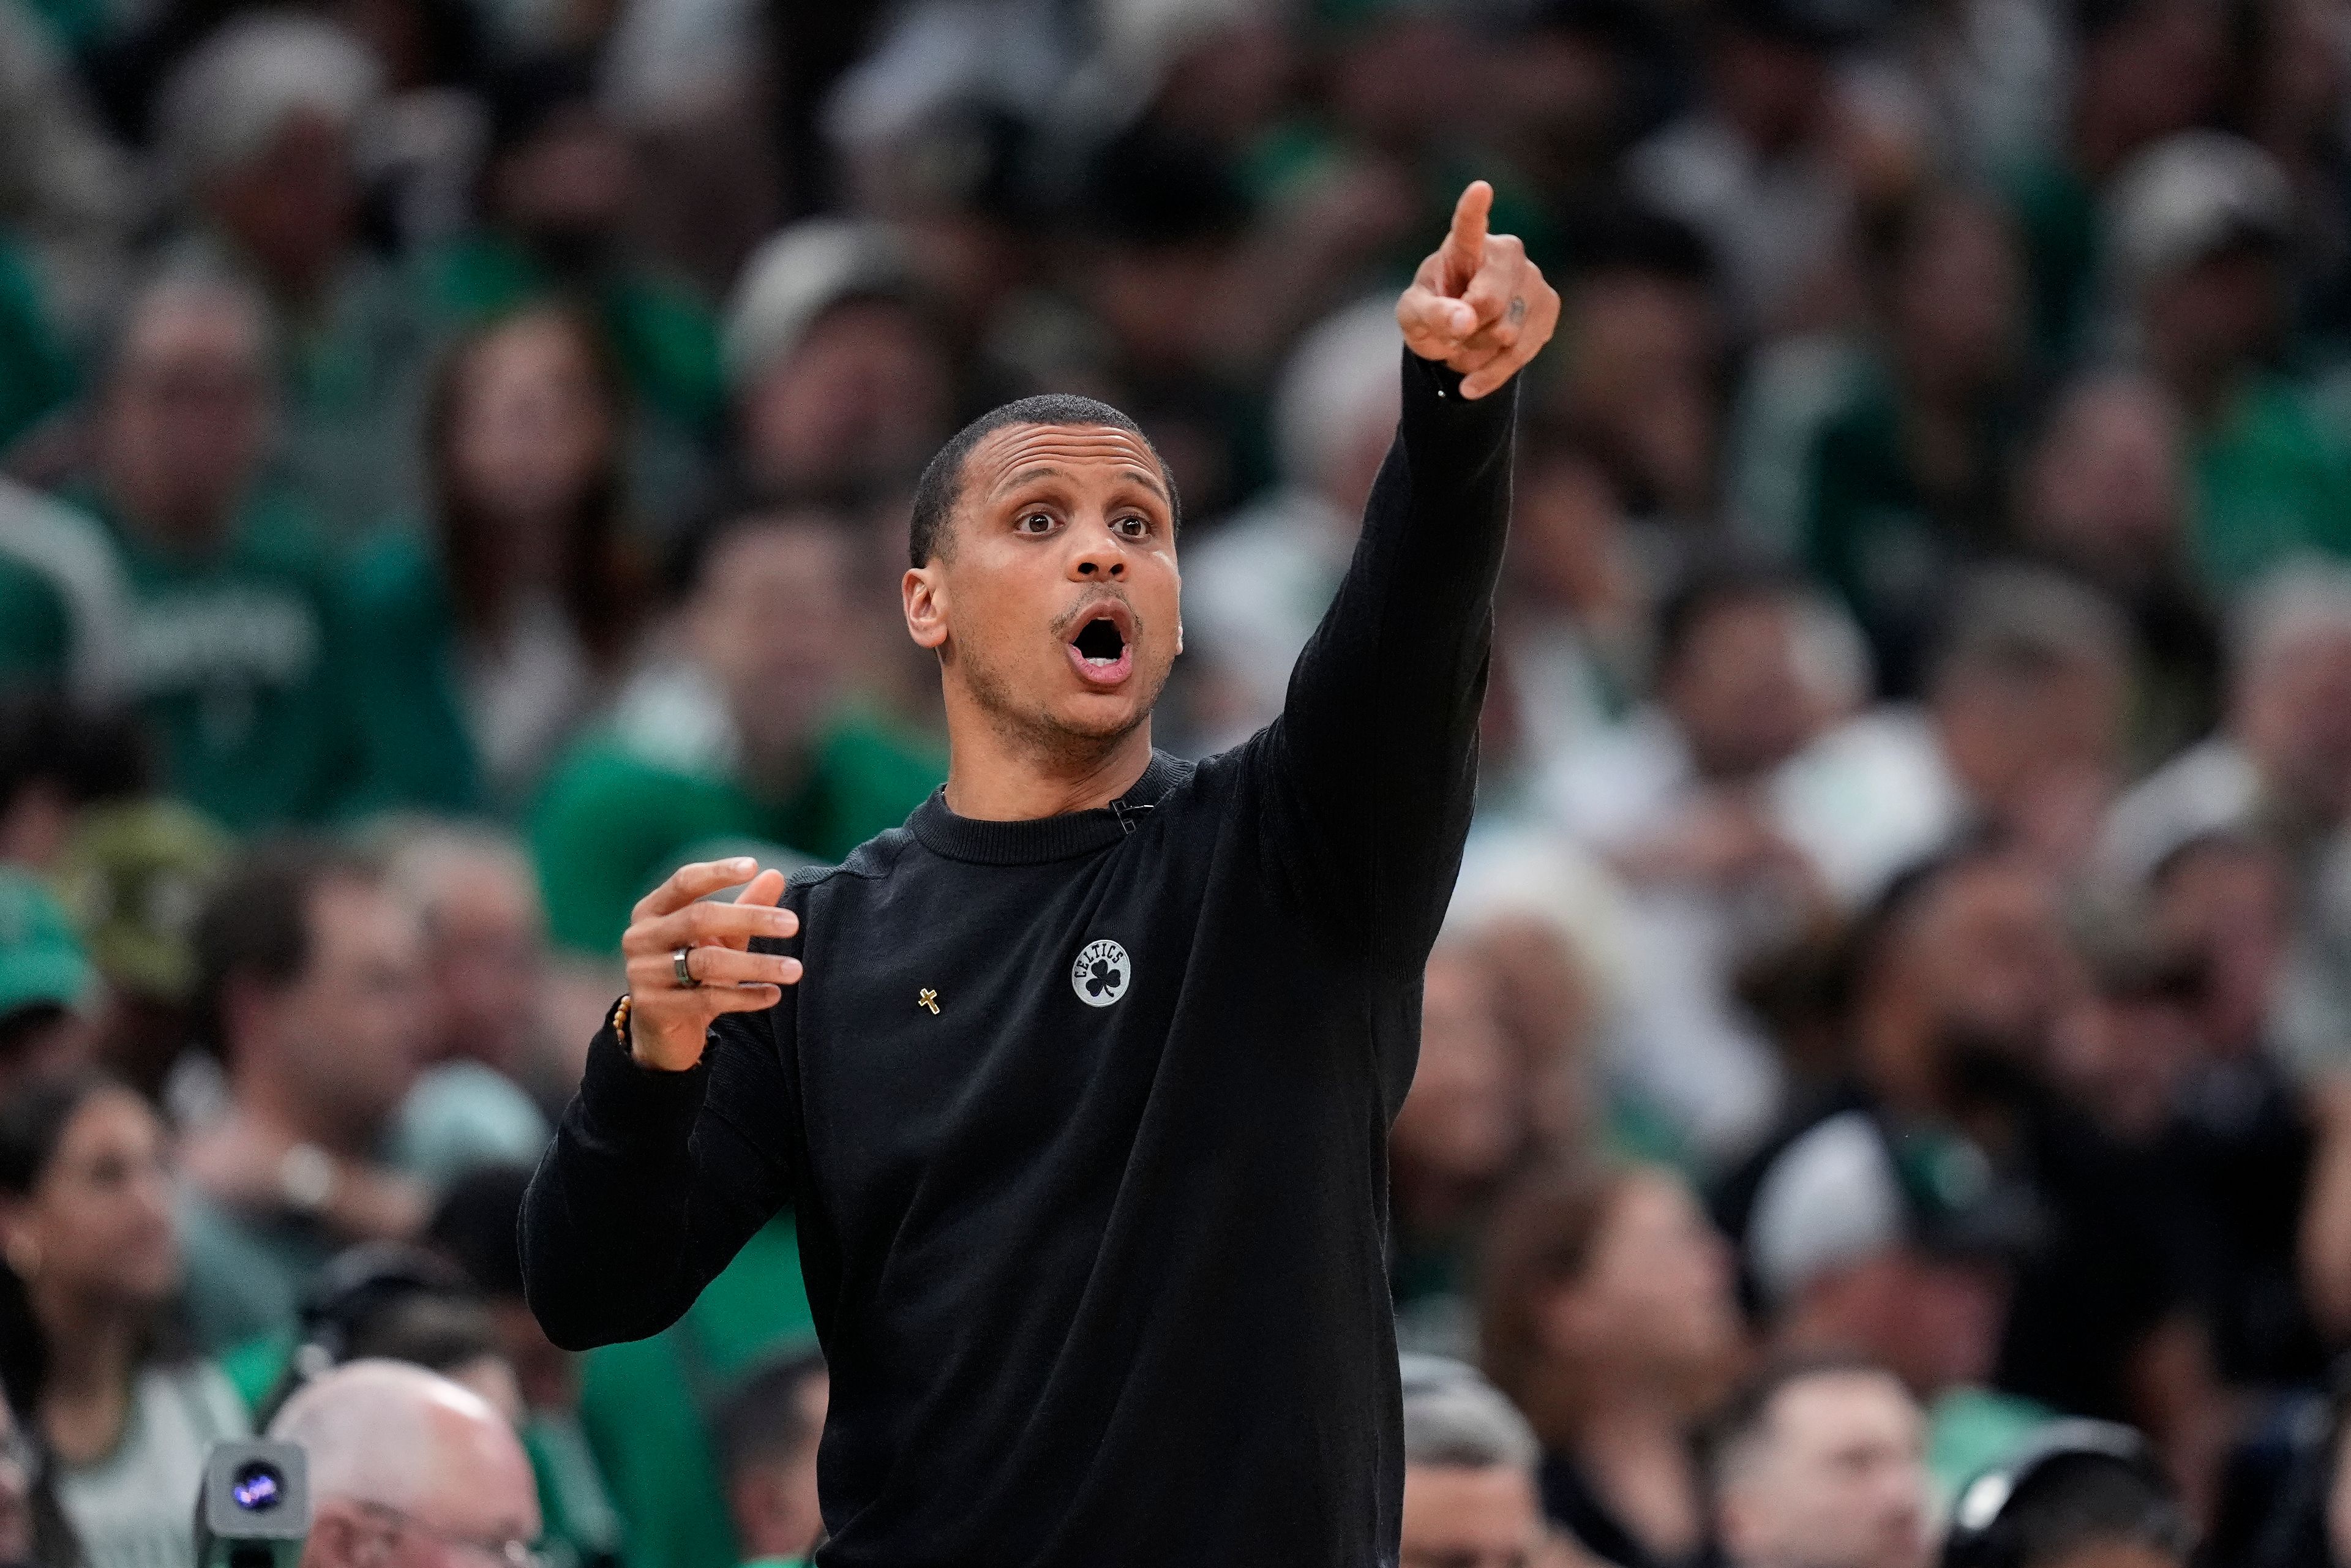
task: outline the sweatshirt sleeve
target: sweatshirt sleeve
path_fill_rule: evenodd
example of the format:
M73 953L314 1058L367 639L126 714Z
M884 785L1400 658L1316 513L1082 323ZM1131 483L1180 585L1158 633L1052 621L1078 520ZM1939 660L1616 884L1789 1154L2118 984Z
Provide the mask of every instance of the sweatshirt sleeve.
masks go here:
M528 1301L551 1341L569 1351L647 1337L674 1322L753 1234L789 1199L791 1185L780 1130L796 1124L774 1034L790 1019L793 993L763 1013L725 1015L716 1022L702 1061L684 1072L661 1071L638 1064L609 1019L590 1046L583 1080L530 1184L521 1215L519 1241Z
M1335 599L1294 668L1283 711L1265 737L1272 769L1268 794L1303 908L1381 964L1417 967L1436 936L1458 864L1474 800L1477 733L1492 642L1492 604L1507 529L1517 381L1473 402L1460 399L1458 373L1405 352L1400 427L1367 501L1362 534Z

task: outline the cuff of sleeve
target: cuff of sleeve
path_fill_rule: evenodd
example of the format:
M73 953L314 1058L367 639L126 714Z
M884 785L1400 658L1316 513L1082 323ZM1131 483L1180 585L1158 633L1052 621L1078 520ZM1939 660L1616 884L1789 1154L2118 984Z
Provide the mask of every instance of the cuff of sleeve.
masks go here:
M700 1112L710 1072L707 1058L682 1072L645 1066L634 1059L609 1016L588 1051L580 1092L581 1107L595 1130L613 1142L683 1147Z
M1435 418L1466 423L1498 417L1505 422L1515 407L1519 375L1478 400L1465 400L1459 393L1465 376L1439 361L1424 359L1407 349L1405 352L1405 415L1408 420Z

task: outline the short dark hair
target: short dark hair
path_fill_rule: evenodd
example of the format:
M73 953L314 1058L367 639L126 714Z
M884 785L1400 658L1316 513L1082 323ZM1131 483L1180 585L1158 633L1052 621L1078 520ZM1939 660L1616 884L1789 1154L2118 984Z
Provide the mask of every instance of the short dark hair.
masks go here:
M1873 1376L1893 1378L1896 1375L1881 1363L1853 1352L1827 1350L1792 1353L1772 1358L1739 1385L1709 1429L1706 1448L1709 1481L1719 1490L1727 1469L1766 1432L1780 1396L1792 1387L1817 1378L1841 1376Z
M298 980L308 968L311 949L311 903L319 890L336 882L378 885L383 877L378 862L355 851L324 840L290 836L263 842L233 865L214 887L198 917L193 936L197 973L193 1026L198 1041L226 1061L231 1051L223 1013L227 988L242 977L278 988Z
M1666 596L1657 611L1654 653L1655 667L1660 674L1675 670L1687 653L1698 632L1715 613L1726 608L1767 602L1801 603L1810 591L1805 579L1792 568L1773 559L1736 555L1698 566L1685 575Z
M713 1437L724 1480L730 1482L748 1466L787 1458L816 1439L820 1434L800 1406L799 1396L803 1386L826 1370L821 1352L810 1349L770 1358L743 1376L725 1396L713 1415Z
M1949 883L1970 872L2016 862L2021 851L2013 836L1995 826L1974 829L1901 867L1844 930L1833 966L1832 1005L1840 1014L1860 1004L1879 977L1912 920Z
M2068 1452L2046 1459L2016 1482L2014 1490L1971 1553L1984 1568L2048 1568L2094 1546L2125 1543L2145 1547L2164 1559L2185 1563L2194 1546L2194 1531L2178 1501L2150 1468L2108 1453Z
M1087 426L1115 428L1134 435L1151 454L1167 486L1172 525L1181 523L1173 472L1134 420L1121 411L1098 400L1075 394L1050 393L1023 398L997 407L965 425L938 450L923 470L914 492L909 531L909 554L912 566L924 567L937 554L961 497L964 467L973 449L990 433L1010 425Z

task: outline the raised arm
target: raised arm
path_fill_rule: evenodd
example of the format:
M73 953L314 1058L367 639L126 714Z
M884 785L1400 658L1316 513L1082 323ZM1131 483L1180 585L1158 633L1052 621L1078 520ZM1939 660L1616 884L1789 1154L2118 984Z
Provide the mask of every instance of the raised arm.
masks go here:
M792 1193L786 1133L795 1118L778 1036L791 1021L780 988L797 982L800 961L778 950L799 932L797 914L778 906L785 877L736 860L685 867L639 904L625 941L631 990L590 1046L585 1075L526 1195L519 1238L528 1300L549 1338L568 1350L646 1336L668 1327ZM750 879L734 904L696 902L709 892Z
M1381 956L1416 960L1432 939L1457 868L1474 795L1476 734L1491 644L1492 602L1507 528L1516 373L1548 340L1558 320L1559 298L1515 238L1487 234L1492 189L1480 180L1463 193L1444 244L1425 261L1397 306L1406 348L1400 428L1366 506L1363 533L1336 598L1293 673L1283 713L1268 739L1289 798L1281 800L1310 907L1372 937Z

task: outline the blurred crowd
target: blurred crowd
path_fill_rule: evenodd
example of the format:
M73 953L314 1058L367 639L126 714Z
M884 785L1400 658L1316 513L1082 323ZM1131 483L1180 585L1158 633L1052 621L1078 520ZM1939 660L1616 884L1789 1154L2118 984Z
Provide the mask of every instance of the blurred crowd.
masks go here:
M1133 412L1181 483L1190 637L1155 735L1196 756L1264 724L1337 581L1396 413L1395 295L1471 175L1565 295L1559 340L1523 380L1515 514L1484 720L1479 817L1427 984L1421 1065L1393 1139L1394 1291L1407 1367L1407 1565L1604 1562L1620 1568L1920 1568L1970 1477L2070 1416L2135 1427L2171 1500L2116 1538L2135 1566L2351 1568L2341 1354L2351 1347L2351 4L2339 0L934 0L863 7L674 0L0 0L0 1561L187 1568L190 1500L209 1442L277 1426L320 1447L346 1507L312 1543L325 1567L489 1555L513 1567L726 1568L808 1552L824 1386L787 1213L667 1333L575 1358L554 1350L522 1305L513 1217L619 975L614 948L634 899L686 859L827 862L901 819L945 774L935 678L897 622L914 475L959 422L1016 394L1081 391Z

